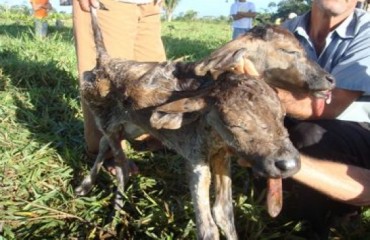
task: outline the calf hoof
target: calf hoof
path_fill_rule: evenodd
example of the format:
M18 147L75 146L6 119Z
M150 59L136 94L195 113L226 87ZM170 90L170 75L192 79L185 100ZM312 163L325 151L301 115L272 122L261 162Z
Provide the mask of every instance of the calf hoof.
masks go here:
M76 195L81 196L86 196L91 190L93 186L93 185L90 178L85 178L81 185L76 188L75 191Z

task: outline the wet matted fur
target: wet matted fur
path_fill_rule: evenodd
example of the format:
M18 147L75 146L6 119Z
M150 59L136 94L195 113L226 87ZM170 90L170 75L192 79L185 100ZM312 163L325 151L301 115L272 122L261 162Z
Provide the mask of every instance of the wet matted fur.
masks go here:
M197 233L199 239L219 239L219 226L228 239L236 239L231 194L231 185L228 155L232 153L249 160L256 175L279 178L290 176L299 169L299 154L290 141L282 122L285 113L276 94L269 85L302 91L311 91L318 96L326 96L333 83L329 75L305 57L304 52L292 35L282 29L271 26L256 28L246 35L221 47L204 60L191 63L177 62L143 63L122 59L110 58L105 49L102 36L97 23L96 10L92 9L92 23L98 55L96 67L91 71L86 72L81 88L81 95L92 111L98 126L103 134L97 159L90 173L76 190L79 195L87 194L94 183L107 151L112 150L115 160L119 189L122 193L128 177L128 163L120 144L121 138L132 139L144 132L148 132L185 158L189 169L189 185L196 213ZM250 60L261 74L261 78L238 74L239 69L249 70L242 64ZM211 175L214 179L215 201L212 211L209 196ZM116 205L121 206L121 199L116 197Z

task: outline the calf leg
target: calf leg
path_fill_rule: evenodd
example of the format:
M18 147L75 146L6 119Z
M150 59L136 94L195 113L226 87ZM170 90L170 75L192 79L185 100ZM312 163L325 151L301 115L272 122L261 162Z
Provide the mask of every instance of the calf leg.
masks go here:
M203 161L193 165L191 169L192 171L190 174L190 188L195 211L196 216L197 234L197 239L210 240L215 240L219 239L219 234L218 229L212 217L210 206L209 191L211 178L209 166Z
M94 164L88 176L86 176L80 186L75 189L77 195L82 196L86 195L92 188L97 178L97 176L99 172L104 161L104 158L109 149L110 149L109 144L106 137L103 136L100 141L99 146L99 151Z
M211 162L212 164L212 176L214 177L215 197L215 202L212 209L213 215L215 220L217 224L222 230L226 236L227 240L238 239L234 223L234 217L232 201L232 183L230 175L230 160L226 153L225 149L221 149L219 152L212 156Z
M116 175L118 182L117 190L115 198L115 209L117 210L121 209L122 205L122 197L124 192L125 184L128 180L129 174L129 166L128 161L123 151L121 143L121 138L119 134L115 133L108 136L107 135L107 139L111 148L114 157L114 161L115 165Z

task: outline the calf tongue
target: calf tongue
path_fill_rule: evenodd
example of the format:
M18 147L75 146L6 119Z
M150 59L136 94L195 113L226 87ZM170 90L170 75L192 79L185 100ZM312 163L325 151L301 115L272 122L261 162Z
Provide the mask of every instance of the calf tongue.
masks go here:
M267 197L266 195L267 200L266 202L267 206L267 210L268 212L271 217L277 217L280 212L282 208L283 201L282 192L282 179L280 178L268 178L267 181Z

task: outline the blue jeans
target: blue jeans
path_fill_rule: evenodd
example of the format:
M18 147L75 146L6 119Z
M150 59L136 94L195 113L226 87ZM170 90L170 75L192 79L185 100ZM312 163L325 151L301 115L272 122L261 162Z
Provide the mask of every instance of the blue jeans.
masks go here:
M39 37L44 38L47 36L48 27L48 23L45 21L38 19L36 19L35 22L35 36Z
M239 36L244 34L245 33L251 29L248 28L233 28L233 32L232 37L233 40Z

